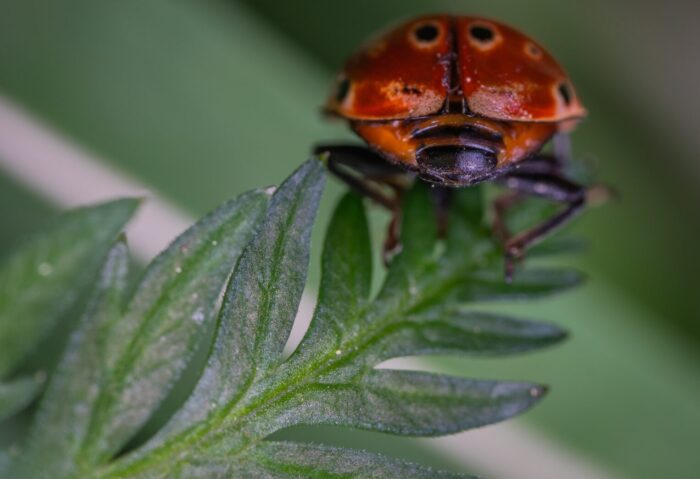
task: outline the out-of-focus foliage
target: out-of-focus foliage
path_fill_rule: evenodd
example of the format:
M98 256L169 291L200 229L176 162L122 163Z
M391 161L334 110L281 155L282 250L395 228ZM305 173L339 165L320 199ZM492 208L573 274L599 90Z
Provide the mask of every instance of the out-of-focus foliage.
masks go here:
M3 286L0 292L0 378L5 378L16 370L19 365L46 337L55 326L56 321L73 305L99 268L102 258L135 209L137 202L130 200L123 200L71 212L58 219L32 240L27 242L0 264L0 282Z
M130 200L121 200L93 207L76 210L62 216L0 263L0 363L0 421L27 406L40 390L43 373L9 379L56 327L60 320L80 298L100 266L103 257L118 233L133 213L137 202Z

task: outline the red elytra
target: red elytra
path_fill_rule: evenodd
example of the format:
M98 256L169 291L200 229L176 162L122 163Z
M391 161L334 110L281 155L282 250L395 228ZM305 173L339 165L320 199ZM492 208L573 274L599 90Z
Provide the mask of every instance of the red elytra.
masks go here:
M455 17L439 15L422 17L402 24L366 45L349 59L338 81L347 94L331 96L327 105L329 110L349 119L366 120L402 119L438 113L454 88L451 69L453 58L457 65L458 85L470 111L488 118L501 120L559 122L584 116L585 112L566 73L554 58L538 43L524 34L502 23L477 17Z

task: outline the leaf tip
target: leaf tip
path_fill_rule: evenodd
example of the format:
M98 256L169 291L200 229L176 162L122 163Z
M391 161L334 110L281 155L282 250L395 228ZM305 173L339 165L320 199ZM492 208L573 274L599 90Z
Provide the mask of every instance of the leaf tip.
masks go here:
M124 209L129 211L133 214L142 204L146 202L148 198L144 195L145 196L128 197L117 199L111 202L104 203L107 205L112 205L124 208Z
M533 385L529 388L528 392L531 397L536 400L539 400L549 393L549 385Z
M554 344L562 342L568 339L570 335L569 331L557 325L545 323L539 323L544 327L546 327L541 334L542 339L546 340L550 344Z
M589 277L585 272L575 269L570 270L571 280L571 287L576 287L580 286L584 284L588 281Z
M521 383L522 388L520 391L519 409L517 413L512 416L523 413L539 404L549 393L550 386L548 385L532 383Z

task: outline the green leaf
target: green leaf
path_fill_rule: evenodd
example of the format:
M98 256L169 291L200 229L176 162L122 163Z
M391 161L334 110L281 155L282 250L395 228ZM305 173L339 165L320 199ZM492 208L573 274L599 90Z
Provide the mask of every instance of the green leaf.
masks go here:
M518 300L526 300L560 293L578 286L584 281L584 276L578 271L571 269L530 269L518 272L513 282L509 284L504 282L502 269L475 272L462 285L458 285L455 289L455 297L464 302Z
M430 257L437 241L437 220L434 207L429 197L428 186L420 182L409 193L404 203L401 233L401 253L397 259L398 263L402 264L405 268L416 267Z
M1 421L13 415L28 406L41 390L41 387L44 381L42 375L31 377L25 376L6 383L0 383L0 421Z
M128 251L125 243L121 240L109 252L85 312L78 326L71 336L62 360L52 377L33 424L26 450L13 473L18 477L51 478L67 477L79 471L77 459L88 429L100 388L109 373L105 359L105 349L115 323L119 318L127 285Z
M534 405L546 393L546 388L535 384L474 380L412 371L370 370L364 375L343 381L331 376L321 377L319 381L306 386L295 396L289 398L281 396L262 418L274 417L273 424L275 429L302 424L322 424L351 427L394 434L417 436L432 436L449 434L497 422L518 414Z
M330 326L339 319L344 319L336 331L337 336L349 322L356 319L368 302L372 284L372 254L367 219L361 198L350 192L339 203L327 232L322 258L322 268L323 274L319 292L318 311L316 311L311 331L318 327L324 328Z
M393 358L411 355L454 354L473 356L493 356L520 353L552 345L566 338L566 332L554 325L486 313L467 311L448 311L433 312L412 316L407 316L404 321L393 324L379 335L381 338L368 354L368 361L376 363Z
M464 479L471 477L462 474L442 472L362 451L299 443L265 441L250 450L242 459L242 463L232 469L225 461L213 475L214 467L207 468L206 474L198 475L194 474L189 477L211 477L217 475L222 477L234 474L249 478L263 478L294 479L298 478L321 479L355 478L376 479Z
M401 223L401 247L400 254L393 259L380 297L398 298L397 292L409 293L415 288L417 280L426 266L432 262L432 254L437 244L437 220L434 209L428 194L428 187L423 184L419 184L409 192L404 202Z
M62 215L7 257L0 265L0 355L0 378L8 377L51 331L59 320L71 307L96 274L105 255L117 234L133 213L138 204L136 200L125 199L72 211Z
M161 443L167 438L195 424L215 412L230 407L250 387L252 382L279 361L302 295L308 263L310 235L324 181L323 169L319 161L311 160L300 167L275 193L259 232L242 254L225 296L219 320L219 330L207 367L191 397L181 410L148 447Z
M446 242L446 258L463 258L468 255L474 261L478 261L482 254L493 251L493 244L489 237L489 230L484 224L484 216L487 208L483 199L482 188L475 187L452 191L451 201L452 205L448 216L449 220Z
M363 309L369 301L372 279L372 254L367 219L361 198L353 193L348 193L342 199L336 209L326 235L322 258L322 275L317 306L308 331L297 352L306 359L320 350L336 349L344 331L353 323L360 321Z
M554 344L565 337L565 332L553 325L470 310L472 302L535 298L565 290L578 284L582 276L570 270L527 270L518 274L513 284L504 284L501 252L483 221L483 207L479 190L454 194L447 239L438 238L435 213L427 187L415 187L405 198L402 236L403 250L393 261L377 297L371 298L372 253L363 201L353 193L344 196L335 211L324 243L320 292L310 327L297 350L287 358L282 355L305 287L312 229L324 182L323 166L313 159L301 166L272 196L263 221L258 222L267 203L262 193L247 194L201 221L172 245L149 268L125 310L105 306L122 304L120 300L93 303L42 403L35 431L14 477L42 475L24 464L40 465L57 477L142 478L183 477L306 477L331 478L402 477L465 477L431 470L369 453L321 446L268 441L269 435L291 425L328 424L403 435L430 436L454 433L504 420L529 409L545 395L546 387L526 382L478 380L415 371L376 369L383 360L395 357L434 354L492 356L525 352ZM114 457L165 396L201 341L202 325L213 320L214 336L207 362L189 398L164 427L142 445ZM114 287L96 291L97 298L119 297ZM86 409L67 406L76 401ZM48 431L41 437L42 421Z
M242 386L256 376L260 376L280 361L300 302L305 283L309 257L311 231L324 183L324 172L321 164L314 159L305 163L288 179L280 187L274 195L266 218L260 231L243 254L234 275L222 309L221 326L219 337L226 343L218 343L213 356L218 357L220 345L232 349L224 353L230 356L231 350L239 353L236 361L246 366L233 369L229 382Z
M82 454L82 460L89 462L107 458L118 451L146 421L187 366L208 324L218 312L217 301L243 248L250 240L267 205L268 196L264 191L253 191L226 203L194 225L179 237L151 263L122 316L115 324L106 345L105 358L106 367L109 372L99 393Z

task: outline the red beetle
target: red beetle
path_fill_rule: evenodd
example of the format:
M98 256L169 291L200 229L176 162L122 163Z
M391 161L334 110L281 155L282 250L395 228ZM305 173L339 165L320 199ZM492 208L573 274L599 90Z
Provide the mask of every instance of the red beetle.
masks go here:
M405 179L416 176L438 187L433 190L444 195L449 187L463 187L494 179L515 192L496 201L494 227L506 246L506 279L511 280L515 260L521 258L526 248L579 212L586 203L586 189L563 176L569 132L586 113L567 74L550 54L533 39L502 23L478 17L430 15L410 20L375 38L349 58L326 105L327 112L348 121L349 125L369 146L334 145L317 147L317 153L327 153L329 169L355 189L390 208L394 214L386 249L396 246L400 212L400 194L406 184ZM514 236L508 234L501 217L506 207L523 194L544 197L567 205L563 210L544 223ZM554 137L555 154L543 154L540 149Z

